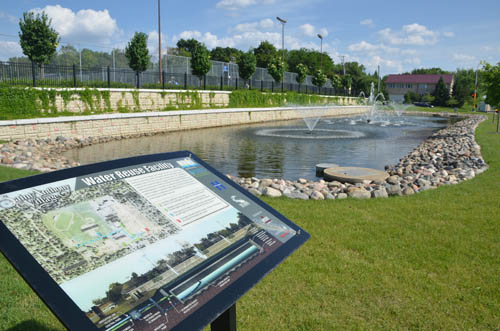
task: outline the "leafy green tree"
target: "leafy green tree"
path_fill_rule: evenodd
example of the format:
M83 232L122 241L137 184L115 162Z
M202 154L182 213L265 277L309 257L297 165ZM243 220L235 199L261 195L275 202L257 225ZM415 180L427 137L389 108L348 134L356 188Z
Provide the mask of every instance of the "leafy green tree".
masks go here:
M411 74L441 74L439 75L445 74L449 74L450 72L443 70L442 69L437 67L432 67L434 68L421 68L412 70Z
M296 67L296 74L297 72L296 80L299 85L300 85L304 82L306 78L308 73L308 69L307 66L301 63L299 63Z
M421 101L421 96L415 92L413 91L409 91L405 93L404 98L404 103L407 104L414 104L412 103L417 102Z
M432 104L434 103L435 97L428 93L422 97L422 100L427 103Z
M451 97L446 101L446 105L449 107L458 107L459 103L455 98Z
M350 93L350 92L352 85L352 77L348 74L346 74L342 79L342 83L345 91Z
M109 290L106 292L106 296L108 300L115 303L119 302L122 298L122 293L123 285L119 283L112 283L111 285L110 283Z
M454 99L458 102L457 106L461 107L467 102L471 101L474 90L475 77L475 73L473 69L457 69L457 71L455 74L452 95Z
M342 81L342 77L339 75L332 72L328 75L327 75L330 80L331 84L335 89L337 91L342 89L343 87Z
M437 106L441 106L445 107L447 106L447 102L450 97L449 91L444 82L442 77L440 77L440 78L433 93L433 95L435 98L433 105Z
M140 85L139 78L139 73L146 70L150 62L150 58L147 46L147 42L148 36L144 33L140 32L136 32L131 40L128 44L125 50L125 55L128 60L128 64L130 68L136 72L137 80L137 89Z
M284 64L279 56L274 56L269 62L267 68L268 72L277 83L281 82L282 81L284 70L285 72Z
M322 69L323 73L329 73L333 72L334 66L333 61L330 56L326 53L321 54L319 51L305 48L302 48L298 50L292 50L287 53L286 59L288 67L291 72L297 72L297 66L302 63L307 66L309 72L314 73L317 69ZM323 62L323 66L321 68L321 57Z
M194 48L192 51L191 65L192 73L200 79L200 82L204 76L210 71L212 64L210 60L210 54L205 45L201 44L199 46Z
M239 60L241 56L244 52L235 48L229 47L216 47L210 51L210 57L212 61L218 61L232 63L238 63Z
M181 52L181 55L189 57L191 57L194 50L202 45L200 42L192 38L191 39L184 40L186 39L180 39L176 44L178 48Z
M248 51L250 52L243 53L240 57L238 63L239 76L244 79L248 82L251 76L255 73L256 69L256 58L252 51Z
M19 21L20 33L19 31L20 45L24 54L33 62L37 64L41 69L43 64L47 64L56 53L59 41L59 35L51 26L51 21L48 17L45 12L36 15L32 12L23 12L23 18Z
M69 45L65 45L60 48L59 52L55 55L51 63L55 65L59 65L70 66L74 64L78 64L79 62L79 54L77 50L73 46Z
M326 82L327 77L326 76L322 71L322 70L319 69L315 71L312 79L312 83L320 89Z
M268 68L268 66L272 59L274 59L278 54L276 53L278 53L274 45L267 41L262 41L258 47L253 50L254 54L256 57L256 61L257 67L266 68Z
M483 76L485 81L487 97L486 102L491 105L496 106L500 106L500 62L495 66L488 63L484 63L484 72Z

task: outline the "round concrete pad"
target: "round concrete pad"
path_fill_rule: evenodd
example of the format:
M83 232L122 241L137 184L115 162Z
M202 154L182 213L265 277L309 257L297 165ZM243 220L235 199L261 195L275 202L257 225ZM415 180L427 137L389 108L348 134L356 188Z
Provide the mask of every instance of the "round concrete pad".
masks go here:
M330 168L337 168L338 166L337 164L329 163L319 163L321 164L316 164L316 176L319 177L323 177L324 174L324 170Z
M384 180L390 176L387 172L374 169L367 168L351 167L338 167L334 168L329 168L324 170L324 179L327 181L334 181L354 183L361 183L365 180L374 181L386 181Z

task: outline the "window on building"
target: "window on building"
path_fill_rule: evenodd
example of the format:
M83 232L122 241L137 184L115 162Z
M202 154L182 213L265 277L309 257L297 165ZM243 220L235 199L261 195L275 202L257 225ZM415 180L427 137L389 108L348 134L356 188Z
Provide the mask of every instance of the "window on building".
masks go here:
M407 83L406 86L406 88L412 88L412 84L411 83Z
M427 89L427 84L423 83L422 83L420 84L419 84L418 88L421 89Z

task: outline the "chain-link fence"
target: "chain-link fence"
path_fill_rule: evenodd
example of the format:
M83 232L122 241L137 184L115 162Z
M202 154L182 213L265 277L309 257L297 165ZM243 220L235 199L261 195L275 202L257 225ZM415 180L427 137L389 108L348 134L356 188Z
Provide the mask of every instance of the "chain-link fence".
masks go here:
M59 87L130 87L176 89L190 89L197 88L215 90L228 90L244 88L248 88L272 91L297 91L305 93L319 93L333 95L344 95L344 90L335 91L328 79L321 91L312 84L312 76L307 76L306 80L300 86L296 81L297 73L285 72L283 83L276 83L264 68L258 68L250 80L245 81L239 77L238 64L212 61L212 66L210 70L204 77L200 78L192 74L190 58L186 57L169 55L163 62L162 73L152 68L138 74L130 69L103 67L95 68L81 67L76 65L70 66L48 65L39 66L31 63L0 62L0 85L44 86Z

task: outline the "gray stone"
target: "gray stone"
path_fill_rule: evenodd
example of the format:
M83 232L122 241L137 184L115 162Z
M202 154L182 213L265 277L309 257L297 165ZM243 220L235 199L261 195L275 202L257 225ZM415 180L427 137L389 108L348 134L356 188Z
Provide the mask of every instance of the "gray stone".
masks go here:
M386 180L388 183L394 185L399 184L400 179L401 178L395 175L393 175L389 177Z
M345 193L340 193L337 195L337 199L344 199L348 197L349 196Z
M371 193L361 188L359 188L349 191L348 195L351 197L359 199L366 199L371 198Z
M263 194L260 191L255 188L250 188L248 191L255 196L260 196Z
M310 196L311 199L316 200L323 200L325 199L323 195L323 194L318 191L313 191Z
M307 194L295 191L293 192L284 194L286 197L294 199L309 200L309 196Z
M412 188L408 187L406 187L402 192L403 195L411 195L415 194L415 192Z
M270 197L278 197L282 196L282 193L278 190L271 187L267 187L263 189L263 194Z
M262 179L260 182L260 186L263 187L267 187L272 185L273 183L274 182L270 179Z
M325 199L332 200L336 199L335 198L335 196L333 194L329 193L328 192L325 196Z
M372 197L377 198L387 198L388 196L388 194L385 188L382 188L372 191Z
M387 193L392 196L395 195L402 195L402 192L400 187L399 184L397 185L388 185L387 189Z

